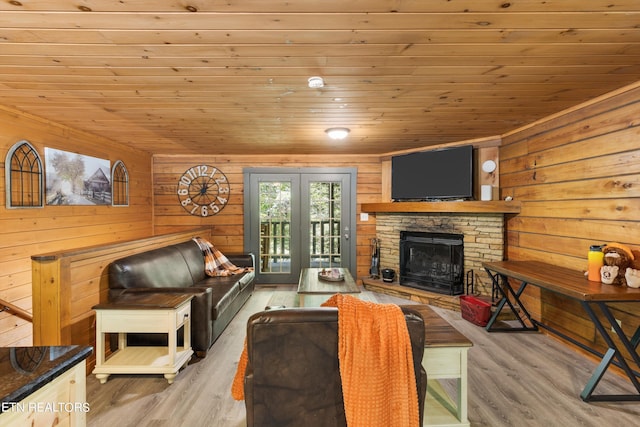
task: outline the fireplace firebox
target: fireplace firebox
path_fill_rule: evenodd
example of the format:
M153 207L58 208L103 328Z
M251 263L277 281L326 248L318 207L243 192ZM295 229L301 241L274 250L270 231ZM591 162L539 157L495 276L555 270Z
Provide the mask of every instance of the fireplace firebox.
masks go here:
M460 234L405 231L400 232L400 269L399 281L400 285L451 295L458 295L464 293L464 236Z

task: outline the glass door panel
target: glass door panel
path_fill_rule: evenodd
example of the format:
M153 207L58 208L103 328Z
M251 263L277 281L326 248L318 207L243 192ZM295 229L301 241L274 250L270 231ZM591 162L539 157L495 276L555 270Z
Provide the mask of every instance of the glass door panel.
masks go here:
M261 182L259 186L260 226L260 251L258 268L260 274L283 273L291 273L291 182Z
M311 267L328 268L341 266L341 182L310 182L309 187L309 200L310 204L309 221L309 234L310 244L309 257L307 265Z
M350 213L350 174L345 174L318 173L320 174L306 174L301 177L301 201L302 205L301 216L302 220L301 229L305 234L302 238L301 247L303 251L302 259L303 267L316 267L321 268L342 267L351 268L350 261L351 257L349 211Z
M252 174L249 179L250 183L249 193L249 217L245 216L250 222L251 250L256 256L256 277L257 283L296 283L299 278L300 264L299 255L300 251L299 224L299 189L300 185L299 174L275 174Z

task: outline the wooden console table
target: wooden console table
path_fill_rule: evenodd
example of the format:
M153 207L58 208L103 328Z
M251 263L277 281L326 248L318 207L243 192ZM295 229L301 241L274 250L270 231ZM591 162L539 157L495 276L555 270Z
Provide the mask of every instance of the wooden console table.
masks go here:
M536 261L502 261L482 263L491 279L500 299L492 316L486 326L486 331L534 331L541 327L551 332L589 352L600 357L601 361L584 388L580 396L585 401L640 401L640 383L638 379L640 374L631 368L613 338L618 338L637 366L640 366L640 357L638 353L638 345L640 341L640 326L631 337L626 336L607 304L612 303L636 303L640 309L640 289L607 285L587 280L581 272ZM520 297L528 284L578 301L588 315L600 335L608 346L608 350L603 354L583 344L561 332L532 318ZM622 368L636 390L637 394L601 395L593 395L594 390L611 363ZM519 321L521 327L505 328L495 326L496 319L506 305ZM608 323L606 327L595 311L597 306ZM520 282L518 289L513 288L510 278Z
M187 364L193 353L191 346L191 303L192 295L176 294L143 294L128 295L111 302L95 306L96 316L96 365L93 372L103 385L111 374L163 374L170 385L181 367ZM136 346L127 346L126 333L168 333L168 347ZM118 349L106 360L104 346L106 333L118 333ZM177 330L184 326L184 347L177 347Z

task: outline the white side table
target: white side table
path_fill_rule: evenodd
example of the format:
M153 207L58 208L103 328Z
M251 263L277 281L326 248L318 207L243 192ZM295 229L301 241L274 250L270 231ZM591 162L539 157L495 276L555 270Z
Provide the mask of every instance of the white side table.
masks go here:
M163 374L170 385L180 369L188 363L193 353L191 346L191 295L175 294L135 294L131 293L106 303L97 305L93 308L96 312L96 366L92 372L103 385L111 374ZM127 346L126 333L168 333L168 346ZM105 343L106 333L118 333L118 349L107 359L105 355ZM177 332L182 326L184 330L184 345L179 348L177 344Z
M468 385L467 380L467 355L469 348L473 346L472 342L440 316L427 305L408 305L407 307L419 312L423 317L425 325L425 345L422 364L427 374L428 383L425 401L425 412L423 426L455 427L469 427L470 423L468 419L467 402ZM455 400L451 399L438 380L442 379L457 379L457 395Z
M449 427L470 426L467 411L467 354L469 347L448 346L437 348L424 348L423 365L427 371L428 385L425 407L425 413L424 426L445 426ZM453 401L438 380L448 378L457 379L457 398Z

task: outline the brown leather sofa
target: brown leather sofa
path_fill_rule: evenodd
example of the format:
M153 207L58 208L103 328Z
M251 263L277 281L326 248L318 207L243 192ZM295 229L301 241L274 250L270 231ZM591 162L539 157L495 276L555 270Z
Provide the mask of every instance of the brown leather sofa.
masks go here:
M247 427L346 427L338 357L338 312L336 308L275 309L256 313L249 319L247 327L247 342L248 362L245 374L244 386ZM403 307L411 340L419 403L421 425L427 384L426 372L421 364L424 347L424 323L419 314L408 308Z
M199 357L204 357L209 349L251 295L255 286L255 272L251 271L236 275L223 277L210 277L206 275L203 253L194 240L184 242L132 255L113 261L109 266L109 297L111 301L127 298L127 294L145 292L156 293L163 292L193 294L192 304L191 341L193 349ZM166 334L127 334L128 345L166 345L167 338ZM227 254L227 258L238 267L254 267L255 261L252 254L231 255ZM112 337L110 346L115 347L117 341ZM179 336L179 345L183 339Z

